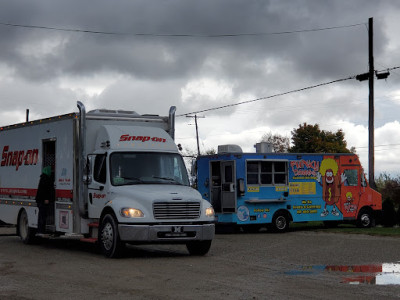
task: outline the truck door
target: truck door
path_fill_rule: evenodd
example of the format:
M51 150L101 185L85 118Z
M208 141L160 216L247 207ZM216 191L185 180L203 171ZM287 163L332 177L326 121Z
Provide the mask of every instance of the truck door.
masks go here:
M106 167L107 155L105 154L100 154L96 155L88 155L89 175L90 178L88 186L88 210L90 218L99 218L102 210L104 206L107 201L107 194L105 188L106 184L107 166Z
M210 201L216 213L220 213L222 212L221 203L221 190L222 192L221 183L221 162L219 161L211 161L210 164Z
M55 139L50 139L42 140L42 168L50 166L51 168L51 178L53 183L55 182L55 178L56 156L56 139L54 138ZM54 228L55 212L55 206L54 202L50 205L49 205L47 214L46 223L49 226L53 226ZM53 200L57 200L57 196L56 194L56 199Z
M210 187L210 199L216 213L232 213L236 212L236 188L235 184L236 180L235 161L210 161L210 176L211 180Z
M222 189L221 200L221 209L223 213L231 213L236 212L236 178L235 161L222 161L221 164L221 185Z
M342 183L341 192L341 209L344 218L353 218L357 216L357 211L361 193L361 184L360 171L358 166L346 166L342 171L345 179Z

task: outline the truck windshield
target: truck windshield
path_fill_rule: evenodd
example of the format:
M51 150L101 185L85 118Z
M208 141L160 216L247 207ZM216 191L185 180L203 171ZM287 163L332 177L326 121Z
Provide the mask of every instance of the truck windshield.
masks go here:
M166 184L189 185L189 182L186 169L182 158L179 154L163 153L118 152L111 154L110 161L111 183L116 186L138 184Z

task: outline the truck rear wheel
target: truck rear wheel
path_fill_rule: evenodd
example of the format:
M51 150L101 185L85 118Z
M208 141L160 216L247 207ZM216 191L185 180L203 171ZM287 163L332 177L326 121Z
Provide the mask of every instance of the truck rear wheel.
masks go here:
M212 241L210 240L207 240L203 241L194 241L186 243L186 246L190 254L191 255L198 256L202 256L208 253L211 246Z
M99 245L102 252L105 256L111 258L115 258L120 256L124 247L124 243L121 242L118 231L118 222L112 214L106 214L102 220L99 230Z
M27 214L25 210L22 210L19 216L18 221L18 228L17 226L18 234L24 244L32 244L35 240L35 234L36 232L34 228L29 227L28 218Z
M289 222L290 222L289 218L287 214L281 211L276 213L273 218L272 221L271 227L274 232L282 233L287 231L289 227Z

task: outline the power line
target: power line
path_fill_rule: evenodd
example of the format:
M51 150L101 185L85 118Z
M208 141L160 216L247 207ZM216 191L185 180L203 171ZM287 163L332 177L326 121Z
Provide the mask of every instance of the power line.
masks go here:
M375 147L379 147L394 146L400 146L400 144L382 144L380 145L375 145ZM368 148L368 146L357 146L359 147L354 147L357 148Z
M198 111L191 112L183 114L177 115L177 117L187 116L188 115L201 113L232 107L259 101L274 98L276 97L290 94L307 90L312 89L323 86L328 85L339 82L347 81L348 80L355 79L357 75L353 75L345 78L333 80L328 82L318 84L298 89L280 93L268 96L250 100L240 102L221 106L202 110ZM396 66L397 67L388 68L384 70L390 71L392 70L399 69L400 67L400 66ZM383 72L381 71L375 71L378 72Z
M328 82L322 83L315 85L302 88L285 92L272 95L255 99L240 102L221 106L202 110L183 114L177 115L177 117L186 116L188 115L201 113L211 111L227 108L250 103L268 99L293 93L294 93L311 89L327 85L338 82L346 81L351 79L355 79L356 75L349 77L335 80Z
M233 37L256 36L282 35L287 34L303 33L310 32L314 32L347 28L360 26L366 24L364 23L352 24L348 25L336 26L320 28L306 29L289 31L273 32L245 33L229 34L231 33L223 34L171 34L149 33L127 33L107 31L89 30L74 28L71 29L67 28L54 27L48 26L30 25L14 23L10 23L0 22L0 26L16 27L32 29L50 30L57 31L71 32L80 33L99 34L104 35L126 35L137 36L160 37L170 37L193 38L216 38Z

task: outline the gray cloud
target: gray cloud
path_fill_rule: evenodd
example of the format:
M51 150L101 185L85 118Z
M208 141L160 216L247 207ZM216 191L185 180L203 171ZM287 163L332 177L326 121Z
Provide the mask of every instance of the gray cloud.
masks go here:
M31 79L44 80L65 74L88 74L102 70L111 70L153 80L164 78L191 76L201 67L205 59L212 56L220 60L225 67L222 75L234 78L246 74L248 61L261 62L267 58L289 59L298 71L312 78L328 78L360 69L366 65L366 29L362 27L309 33L250 37L203 38L147 37L58 32L34 29L2 27L0 33L3 37L1 59L17 69L20 75ZM92 2L72 1L65 2L39 1L33 3L28 1L18 4L2 4L0 20L5 22L64 28L73 28L122 33L193 34L210 34L275 32L318 28L366 22L369 15L376 11L376 1L351 1L351 5L344 1L327 2L315 1L203 1L199 2L177 1L154 2L142 1L119 1L111 5L108 1L97 1L95 6ZM46 53L39 57L40 62L17 50L22 46L36 45L39 39L44 43L58 42L51 53ZM375 29L378 41L385 39L379 26ZM348 14L356 9L357 13Z
M364 72L368 69L368 33L365 25L370 17L374 17L374 33L376 70L400 65L400 41L397 37L399 1L353 0L322 1L318 0L286 0L274 1L212 0L192 1L182 0L148 1L116 0L81 1L27 0L23 1L1 1L0 6L0 23L6 23L119 33L112 35L0 26L0 94L4 114L31 108L34 116L40 117L76 110L76 100L83 100L89 108L102 107L132 109L142 113L166 114L170 105L177 105L179 114L268 96ZM302 122L336 124L343 120L364 125L366 121L365 111L368 89L366 84L353 80L314 90L207 113L208 116L228 117L235 114L248 118L250 126L266 126L292 129ZM385 124L385 115L393 115L399 108L395 98L400 77L394 71L387 83L376 83L377 111ZM199 35L240 34L246 33L271 33L263 35L215 38ZM293 31L342 26L361 23L357 26L328 30L297 33ZM192 34L192 37L138 36L134 33L159 34ZM96 92L91 92L83 86L83 82L94 85ZM208 91L202 90L202 80L209 84ZM214 126L230 126L219 121ZM379 102L382 94L389 98ZM280 32L293 32L285 34L271 34ZM397 119L392 116L387 122Z

